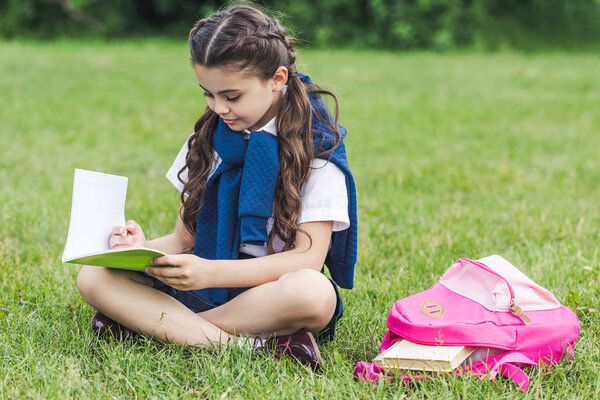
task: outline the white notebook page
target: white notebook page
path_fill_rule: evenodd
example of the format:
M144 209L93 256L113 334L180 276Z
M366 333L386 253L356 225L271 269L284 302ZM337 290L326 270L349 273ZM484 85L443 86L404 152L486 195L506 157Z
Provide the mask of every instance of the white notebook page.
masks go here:
M113 227L117 225L125 225L124 211L128 179L125 177L78 169L75 169L71 214L67 240L63 254L63 261L83 255L110 249L108 242Z

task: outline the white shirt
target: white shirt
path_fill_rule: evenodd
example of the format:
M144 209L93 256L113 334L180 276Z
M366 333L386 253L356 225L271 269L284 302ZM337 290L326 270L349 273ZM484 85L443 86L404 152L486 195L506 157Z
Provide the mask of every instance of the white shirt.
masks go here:
M342 231L349 227L348 203L347 192L344 173L333 163L322 159L316 158L311 161L311 169L304 185L301 189L302 208L298 220L298 224L319 221L333 221L333 231ZM185 160L189 149L186 141L176 157L166 176L169 180L179 191L183 191L183 185L177 177L178 172L185 166ZM240 252L258 257L266 255L266 245L262 246L246 244L240 247ZM264 131L276 136L276 130L275 117L259 130ZM211 169L211 174L216 170L221 161L215 150L213 163ZM276 252L280 252L284 244L279 238L275 238L273 245ZM273 223L273 216L267 221L267 233L271 230ZM182 174L182 179L187 180L187 169ZM249 136L250 132L246 130L245 134Z

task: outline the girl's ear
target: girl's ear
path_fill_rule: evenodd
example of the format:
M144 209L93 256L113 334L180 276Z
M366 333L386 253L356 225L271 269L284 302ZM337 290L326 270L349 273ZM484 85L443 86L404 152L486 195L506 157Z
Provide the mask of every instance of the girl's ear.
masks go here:
M272 87L274 91L281 91L286 84L288 79L288 70L285 66L280 66L276 71L274 74L272 78L273 82L273 87Z

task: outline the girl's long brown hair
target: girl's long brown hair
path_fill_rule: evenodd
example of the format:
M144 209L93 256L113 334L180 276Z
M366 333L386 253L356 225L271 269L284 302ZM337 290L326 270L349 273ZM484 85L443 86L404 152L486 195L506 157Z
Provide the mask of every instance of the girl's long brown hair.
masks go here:
M313 158L334 151L330 148L316 155L312 140L321 133L312 131L312 113L310 98L323 94L331 95L335 102L335 120L327 112L325 120L319 121L336 135L335 145L341 141L337 125L338 102L333 94L312 84L304 84L298 76L295 65L295 53L292 40L277 20L272 20L256 8L244 5L240 5L217 13L206 19L199 20L191 30L189 40L192 63L208 67L229 67L253 74L264 80L271 79L279 67L284 65L288 70L287 90L280 100L276 112L276 125L279 148L280 170L274 198L274 224L268 238L267 249L268 254L273 253L273 239L278 235L285 244L283 250L288 250L293 247L299 227L297 223L301 208L301 189L307 178ZM188 231L195 235L196 220L214 157L212 135L218 121L218 115L207 107L205 111L195 124L194 134L188 139L189 151L186 158L186 165L178 174L184 186L181 197L183 205L182 219ZM188 181L183 180L180 175L188 169Z

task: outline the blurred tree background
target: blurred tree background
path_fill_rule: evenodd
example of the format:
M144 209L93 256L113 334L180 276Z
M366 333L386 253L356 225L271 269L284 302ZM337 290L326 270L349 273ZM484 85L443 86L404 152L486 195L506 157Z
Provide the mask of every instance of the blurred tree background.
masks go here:
M344 46L395 49L424 49L473 48L494 49L502 47L529 49L538 47L567 48L596 47L600 38L600 0L271 0L254 3L269 10L277 10L277 15L289 29L311 46ZM0 0L0 38L20 38L49 39L65 37L88 37L115 38L152 35L181 37L186 34L195 20L229 4L225 1L161 0Z

